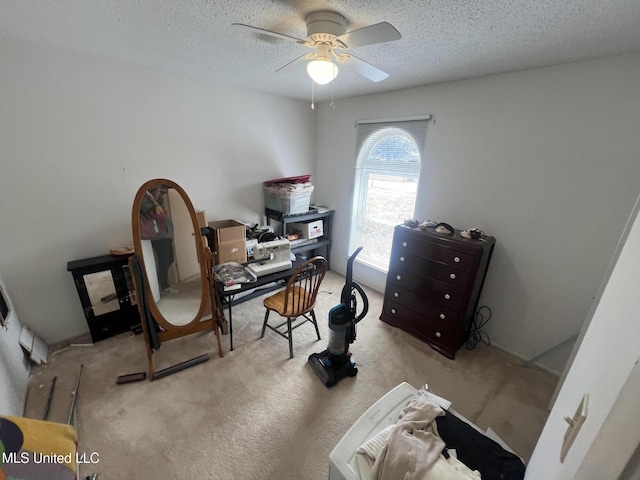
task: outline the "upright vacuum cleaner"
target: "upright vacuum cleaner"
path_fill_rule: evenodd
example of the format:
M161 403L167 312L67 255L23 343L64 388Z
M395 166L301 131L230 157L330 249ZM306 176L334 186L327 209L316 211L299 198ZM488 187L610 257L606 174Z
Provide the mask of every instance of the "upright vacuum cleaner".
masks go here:
M330 310L329 315L329 340L327 349L320 353L311 354L308 359L309 364L326 387L333 387L338 381L347 376L354 377L358 372L348 346L356 340L356 325L368 312L368 298L360 285L352 280L352 274L353 262L363 247L358 247L348 260L347 264L346 281L341 293L341 303ZM358 302L356 292L362 300L362 310L358 313Z

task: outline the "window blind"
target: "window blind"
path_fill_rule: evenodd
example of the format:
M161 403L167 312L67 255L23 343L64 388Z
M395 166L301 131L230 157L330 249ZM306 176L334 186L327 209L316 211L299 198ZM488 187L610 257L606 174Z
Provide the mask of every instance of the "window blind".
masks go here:
M430 116L420 118L378 121L357 121L356 126L356 147L358 155L358 168L365 168L369 171L382 174L386 172L414 177L418 177L420 170L420 162L426 139L427 126ZM400 137L406 135L413 139L418 152L406 150L405 155L398 155L399 151L403 152L403 148L389 139L395 130ZM407 149L414 147L407 142Z

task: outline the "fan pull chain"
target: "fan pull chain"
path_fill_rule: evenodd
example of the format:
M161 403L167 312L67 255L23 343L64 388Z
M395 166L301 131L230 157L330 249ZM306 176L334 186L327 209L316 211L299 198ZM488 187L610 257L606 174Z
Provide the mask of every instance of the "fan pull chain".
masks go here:
M314 110L315 110L315 105L314 101L315 95L315 83L312 79L312 96L311 109Z
M331 84L331 98L330 107L333 109L335 109L334 96L334 83L336 83L332 81Z
M334 90L335 80L331 82L331 98L330 107L333 109L335 109L334 97ZM331 57L331 62L334 68L338 68L337 67L335 64L335 60L333 54Z

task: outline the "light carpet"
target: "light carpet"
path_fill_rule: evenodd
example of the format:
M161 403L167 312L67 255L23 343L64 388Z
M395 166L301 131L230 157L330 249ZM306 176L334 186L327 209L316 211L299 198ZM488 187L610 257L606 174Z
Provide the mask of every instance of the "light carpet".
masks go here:
M357 339L351 348L359 370L357 377L344 379L335 387L327 390L307 364L308 355L325 349L328 336L327 314L339 301L345 277L329 271L320 290L316 312L323 341L317 341L311 323L294 330L294 359L289 359L287 341L270 330L259 340L264 311L260 298L234 307L234 351L228 352L228 336L223 336L224 358L218 357L214 333L198 334L164 344L154 356L158 369L210 352L211 360L156 381L116 385L116 376L146 370L146 356L142 336L124 334L87 346L70 346L51 352L47 365L33 369L25 415L42 419L53 376L58 377L49 420L67 423L71 398L82 363L84 367L78 394L77 419L80 451L98 454L98 464L81 466L81 477L97 472L100 480L136 478L242 480L312 480L328 478L329 455L334 446L366 409L392 388L405 381L418 388L427 383L431 391L452 401L453 408L481 428L492 428L523 460L528 461L548 414L548 405L558 379L548 372L523 366L523 362L494 348L479 344L474 350L461 349L454 360L447 359L416 338L379 320L383 295L366 288L370 304L369 315L358 324Z

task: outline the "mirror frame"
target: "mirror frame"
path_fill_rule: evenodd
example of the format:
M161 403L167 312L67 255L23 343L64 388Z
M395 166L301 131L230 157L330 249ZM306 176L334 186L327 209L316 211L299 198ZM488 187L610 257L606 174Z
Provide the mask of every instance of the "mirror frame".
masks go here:
M161 341L179 337L193 331L202 329L197 327L204 317L211 315L211 311L207 311L207 307L210 301L210 294L208 284L207 260L209 256L205 250L200 228L195 210L191 201L185 190L176 183L167 179L157 178L145 182L138 190L135 196L132 209L132 229L134 249L144 268L146 299L154 299L147 274L147 269L142 251L142 244L140 234L140 211L141 203L146 191L158 186L164 186L175 189L185 203L190 216L193 228L195 246L195 250L198 260L201 284L200 304L197 312L191 321L182 325L175 325L169 322L160 311L155 301L147 302L150 311L156 321L164 331L158 333Z

